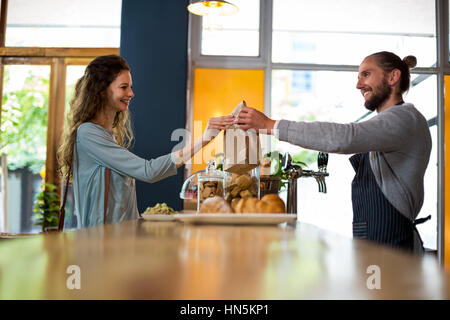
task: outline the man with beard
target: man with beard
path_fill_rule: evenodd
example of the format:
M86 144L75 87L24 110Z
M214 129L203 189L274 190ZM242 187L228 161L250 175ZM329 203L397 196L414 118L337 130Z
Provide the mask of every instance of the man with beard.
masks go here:
M404 250L423 253L423 245L415 225L426 219L415 220L423 204L424 192L423 179L429 160L431 148L431 137L426 119L412 104L404 102L402 96L410 87L410 69L416 66L416 58L412 56L401 59L391 52L379 52L366 57L359 67L357 87L365 99L365 108L379 113L374 117L364 122L343 124L324 122L299 122L284 120L274 121L253 108L243 107L235 121L241 129L265 130L279 139L305 148L333 153L354 154L349 160L356 171L352 184L353 236Z

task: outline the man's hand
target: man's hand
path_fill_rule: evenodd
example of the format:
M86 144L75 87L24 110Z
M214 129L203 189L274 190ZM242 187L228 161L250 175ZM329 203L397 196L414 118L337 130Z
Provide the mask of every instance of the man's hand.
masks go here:
M256 131L262 130L266 130L267 134L271 134L273 128L276 121L269 118L263 113L255 109L248 107L244 106L239 113L237 119L236 117L235 123L237 127L244 130L253 129L258 130Z

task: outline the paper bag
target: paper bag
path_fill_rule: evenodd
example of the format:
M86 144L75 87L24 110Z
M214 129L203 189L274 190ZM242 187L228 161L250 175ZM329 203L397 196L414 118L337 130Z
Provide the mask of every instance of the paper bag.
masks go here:
M259 134L254 130L249 130L245 131L232 126L224 131L224 155L223 170L231 173L242 174L258 166L262 158L261 151ZM242 107L246 105L244 101L238 105L232 113L236 117Z

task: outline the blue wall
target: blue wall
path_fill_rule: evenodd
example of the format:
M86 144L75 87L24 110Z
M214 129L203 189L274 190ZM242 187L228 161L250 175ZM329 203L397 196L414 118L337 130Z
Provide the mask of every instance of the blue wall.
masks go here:
M135 96L130 105L135 136L135 141L131 151L143 158L150 159L169 153L178 142L170 141L173 130L180 128L185 128L186 114L187 47L188 31L188 12L186 8L189 2L188 0L165 1L127 0L122 2L121 43L120 54L130 64ZM183 181L183 171L180 167L177 175L153 184L137 181L137 196L139 212L143 212L147 206L152 206L159 202L165 202L176 210L182 210L182 200L178 197Z

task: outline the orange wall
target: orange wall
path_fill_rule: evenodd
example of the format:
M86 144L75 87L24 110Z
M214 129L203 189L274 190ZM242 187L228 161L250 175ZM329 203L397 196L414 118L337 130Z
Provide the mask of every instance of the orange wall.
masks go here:
M211 69L197 68L194 73L193 118L193 138L196 139L200 137L207 124L208 118L226 115L230 114L233 110L242 100L246 101L247 106L263 111L264 107L264 70L218 69ZM214 158L214 154L223 153L223 134L221 133L214 141L207 146L193 158L192 173L204 169L208 160ZM198 122L201 121L201 129Z
M444 186L445 190L444 195L444 199L445 212L444 221L445 225L444 236L445 245L444 258L446 270L450 270L450 199L450 179L450 166L445 165L445 182ZM447 163L447 159L450 159L450 150L446 146L446 141L450 141L450 76L445 76L445 105L444 114L445 132L444 137L445 159L445 164Z

